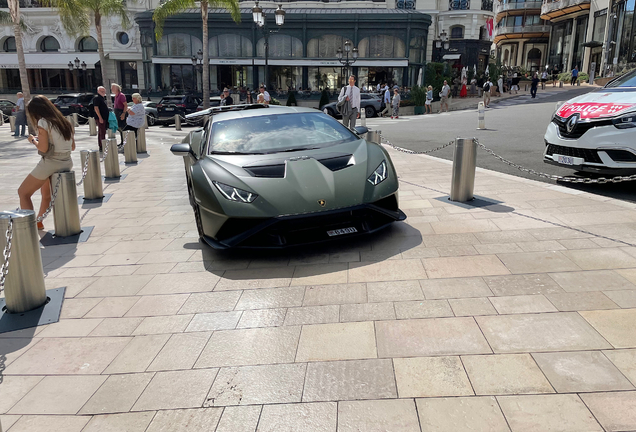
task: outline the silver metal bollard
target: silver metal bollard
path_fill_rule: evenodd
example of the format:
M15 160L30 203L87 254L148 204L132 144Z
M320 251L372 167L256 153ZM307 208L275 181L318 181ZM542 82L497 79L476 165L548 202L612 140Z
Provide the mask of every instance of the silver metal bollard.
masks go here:
M139 153L147 153L146 146L146 142L145 129L146 128L142 127L137 130L137 135L136 152Z
M484 102L479 102L478 105L478 130L482 130L486 129L485 124L485 107Z
M107 138L112 139L110 138L115 138L115 132L111 131L113 130L109 128L107 130Z
M99 152L95 150L81 150L80 155L83 171L88 164L88 168L86 176L83 181L84 191L84 199L99 199L104 197L102 184L101 171L101 166L99 156Z
M361 126L367 127L366 126L366 109L362 107L360 115Z
M381 144L381 136L380 138L381 131L370 131L372 130L368 131L365 138L367 142L373 142L371 143Z
M67 115L66 118L69 122L73 128L74 131L75 129L75 123L73 119L72 115Z
M0 126L3 126L4 124L4 113L0 113ZM0 432L2 432L1 428L0 427Z
M559 84L559 88L563 88L563 81L560 81Z
M89 136L96 136L97 134L97 132L96 121L94 117L89 117L88 121L89 127Z
M181 119L179 115L177 113L175 116L175 129L179 131L181 130Z
M121 178L120 170L118 152L117 141L115 137L110 139L103 139L102 144L103 149L108 149L108 153L104 160L105 178Z
M124 149L125 163L137 163L137 148L136 139L134 131L127 131L125 137L125 144Z
M455 149L453 161L452 175L450 197L451 201L465 202L473 199L474 184L476 167L477 146L476 141L472 138L468 139L460 138L456 138L455 143Z
M60 237L65 237L80 234L81 230L76 185L75 175L74 171L67 172L55 173L51 176L51 183L53 188L56 183L58 177L61 177L58 193L53 208L55 236Z
M11 116L9 117L10 127L10 132L15 132L15 128L16 118L15 116Z
M79 127L78 116L78 114L76 113L72 113L73 126L75 127Z
M7 311L11 313L23 313L45 305L47 298L40 250L39 237L36 227L36 216L34 210L16 210L0 212L0 231L4 234L0 235L0 250L4 250L6 243L5 234L11 219L13 221L12 230L13 232L8 272L5 282L5 299ZM4 256L0 253L0 263L4 263Z

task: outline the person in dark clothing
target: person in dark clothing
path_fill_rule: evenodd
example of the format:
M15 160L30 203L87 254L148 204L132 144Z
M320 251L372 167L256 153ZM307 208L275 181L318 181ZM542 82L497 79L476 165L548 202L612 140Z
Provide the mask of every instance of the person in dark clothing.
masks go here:
M228 88L224 88L223 92L221 96L220 106L226 106L233 105L233 100L230 94L230 92Z
M537 91L539 82L539 79L537 73L534 73L533 76L531 84L531 92L532 98L536 98Z
M106 131L108 127L108 120L109 112L107 104L105 98L106 94L106 90L103 86L99 86L97 90L98 94L94 97L92 102L94 107L95 113L96 122L98 130L98 143L99 151L102 152L102 142L106 137Z

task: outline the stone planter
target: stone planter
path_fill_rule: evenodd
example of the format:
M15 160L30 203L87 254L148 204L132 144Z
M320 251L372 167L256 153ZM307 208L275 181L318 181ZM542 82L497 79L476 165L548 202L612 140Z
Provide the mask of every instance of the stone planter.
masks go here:
M421 115L425 113L425 106L414 106L414 114L417 115Z

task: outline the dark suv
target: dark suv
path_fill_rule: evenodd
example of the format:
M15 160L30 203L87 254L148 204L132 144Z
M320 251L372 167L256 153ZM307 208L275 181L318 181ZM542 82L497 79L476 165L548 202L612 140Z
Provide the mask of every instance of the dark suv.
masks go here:
M186 115L195 112L198 106L201 102L201 98L191 95L172 95L170 96L164 96L157 105L158 121L163 122L170 122L174 117L177 114L184 117Z
M94 94L90 93L75 93L73 94L67 94L58 96L54 102L54 104L61 113L65 116L75 113L79 114L78 121L81 124L87 123L87 117L91 117L95 114L90 109L90 107Z

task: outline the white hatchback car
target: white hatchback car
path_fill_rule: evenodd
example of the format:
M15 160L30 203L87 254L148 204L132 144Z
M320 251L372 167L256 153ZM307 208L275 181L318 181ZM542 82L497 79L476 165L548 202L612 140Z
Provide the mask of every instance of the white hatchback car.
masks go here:
M636 70L611 81L603 88L567 101L554 114L551 122L548 126L544 137L546 145L544 156L544 162L579 171L608 175L620 175L636 173Z

